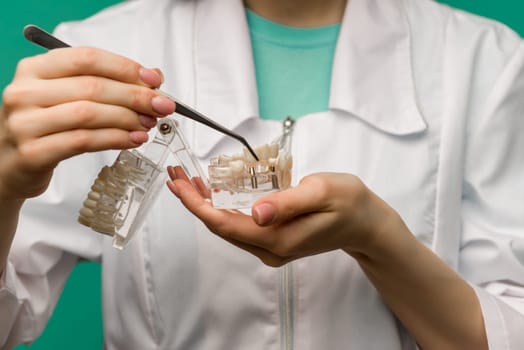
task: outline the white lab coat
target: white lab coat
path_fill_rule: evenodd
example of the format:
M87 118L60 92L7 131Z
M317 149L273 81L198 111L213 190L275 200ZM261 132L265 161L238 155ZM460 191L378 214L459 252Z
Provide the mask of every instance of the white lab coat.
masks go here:
M524 161L524 46L520 38L504 26L425 0L350 0L335 54L329 111L310 114L299 118L293 135L294 180L317 171L353 172L401 214L412 232L475 286L482 308L491 349L524 349ZM8 348L16 342L33 340L43 328L66 278L78 258L103 260L103 310L106 349L361 349L394 350L417 348L413 340L384 304L355 261L345 253L335 251L295 261L286 268L274 269L209 233L166 189L162 192L140 235L122 253L111 248L110 239L76 224L76 212L101 166L113 162L116 151L76 157L61 164L47 193L26 203L0 290L0 347ZM267 142L280 133L280 122L260 120L248 31L241 1L221 0L182 1L146 0L119 4L86 21L61 25L56 34L74 45L98 46L136 59L147 66L161 67L166 74L165 90L243 135L255 145ZM236 141L182 118L181 126L195 154L205 164L211 155L236 153L241 148Z

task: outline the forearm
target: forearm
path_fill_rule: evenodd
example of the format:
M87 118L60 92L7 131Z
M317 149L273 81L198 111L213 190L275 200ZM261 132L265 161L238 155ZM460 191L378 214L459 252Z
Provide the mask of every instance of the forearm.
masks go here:
M24 200L6 200L0 199L0 269L0 274L3 272L12 241L17 227L19 214L21 208Z
M472 349L476 350L488 348L481 308L475 293L469 284L412 235L398 217L397 224L390 226L396 228L386 232L363 253L350 252L357 260L365 273L377 289L389 307L409 331L422 349L459 349L463 350Z

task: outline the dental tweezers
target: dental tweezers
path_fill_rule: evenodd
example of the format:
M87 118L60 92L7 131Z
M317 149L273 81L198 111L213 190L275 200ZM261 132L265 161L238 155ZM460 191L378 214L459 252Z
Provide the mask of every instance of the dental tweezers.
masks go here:
M160 90L156 90L162 95L174 101L176 105L175 112L179 114L209 127L215 130L231 137L242 143L252 155L257 162L259 159L254 151L245 138L224 127L206 116L177 100L168 94ZM26 39L44 48L50 50L60 48L72 47L71 46L35 25L27 25L24 29L24 35Z

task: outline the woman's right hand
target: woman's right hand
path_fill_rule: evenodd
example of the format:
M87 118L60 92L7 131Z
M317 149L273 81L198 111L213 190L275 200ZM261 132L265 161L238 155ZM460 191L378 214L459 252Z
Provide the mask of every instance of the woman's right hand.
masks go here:
M12 83L5 88L0 113L0 200L19 200L39 195L47 188L54 168L60 161L81 153L112 149L127 149L136 147L147 141L147 131L156 125L156 119L174 112L175 104L154 90L163 82L159 70L150 70L131 60L100 49L86 47L55 49L44 54L23 59L19 63Z

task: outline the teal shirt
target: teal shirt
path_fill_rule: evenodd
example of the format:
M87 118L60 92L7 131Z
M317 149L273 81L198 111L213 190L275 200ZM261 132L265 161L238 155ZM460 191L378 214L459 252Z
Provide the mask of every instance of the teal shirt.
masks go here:
M268 20L246 9L247 19L251 36L259 101L259 112L262 119L282 120L289 116L298 118L306 114L328 110L332 67L333 60L340 24L331 25L312 28L300 28L285 26Z

